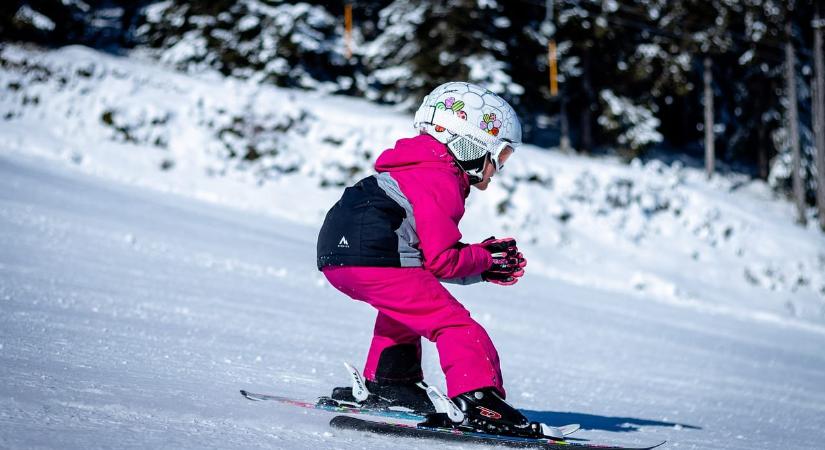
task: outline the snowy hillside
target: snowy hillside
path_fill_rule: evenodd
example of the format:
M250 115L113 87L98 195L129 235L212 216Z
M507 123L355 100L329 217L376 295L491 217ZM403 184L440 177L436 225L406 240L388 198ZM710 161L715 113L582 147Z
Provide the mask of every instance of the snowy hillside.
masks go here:
M193 78L137 61L114 58L78 46L45 53L8 45L0 50L2 62L0 105L0 142L6 150L71 161L85 172L318 225L343 186L369 173L376 154L412 132L409 115L352 99L267 87L217 76ZM765 184L734 176L705 181L701 171L656 162L626 166L614 161L570 157L525 145L486 195L472 195L463 228L468 241L479 240L493 234L510 233L531 246L531 270L561 279L614 292L737 316L742 315L800 326L825 325L825 235L791 225L792 205L776 199Z
M387 448L394 441L327 429L328 415L242 401L236 389L247 388L309 399L344 381L340 360L363 361L374 312L328 288L314 268L314 241L321 218L345 184L366 174L379 151L411 133L408 114L354 100L259 86L217 76L188 77L136 59L115 58L78 47L46 52L6 44L0 47L0 241L0 447L99 448L125 447L224 448ZM510 291L484 285L453 290L490 332L501 353L505 379L514 403L547 422L582 422L581 438L622 443L647 443L666 438L678 448L817 448L825 419L825 236L791 223L791 204L774 198L766 185L732 176L706 182L700 172L686 167L587 159L524 146L486 194L472 193L462 229L468 242L506 233L520 239L529 262L528 276ZM425 348L425 369L434 383L442 383L433 347ZM433 443L409 442L405 446L431 449Z

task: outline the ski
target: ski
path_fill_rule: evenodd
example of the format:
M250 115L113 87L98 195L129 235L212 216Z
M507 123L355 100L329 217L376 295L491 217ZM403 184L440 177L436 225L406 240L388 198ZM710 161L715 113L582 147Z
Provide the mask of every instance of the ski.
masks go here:
M341 414L355 414L420 422L426 420L426 416L412 411L396 409L378 408L360 407L347 405L328 397L320 397L315 403L293 399L288 397L265 394L255 393L244 390L240 390L241 395L249 400L256 401L273 401L281 403L309 409L314 409ZM569 424L556 427L562 435L567 436L581 429L579 424Z
M663 445L666 441L651 446L635 447L630 447L594 444L544 438L533 438L497 435L478 432L466 431L452 428L432 427L421 424L414 425L366 420L349 416L336 416L330 420L330 426L337 429L345 429L387 435L412 438L445 440L488 445L494 445L524 448L538 448L553 449L570 448L580 450L592 449L597 450L649 450Z
M357 414L396 419L415 421L419 422L424 420L425 416L412 411L381 408L358 407L346 405L328 397L321 397L315 402L302 401L286 397L266 394L253 393L245 390L240 390L241 395L250 400L255 401L272 401L304 408L320 410L342 414Z

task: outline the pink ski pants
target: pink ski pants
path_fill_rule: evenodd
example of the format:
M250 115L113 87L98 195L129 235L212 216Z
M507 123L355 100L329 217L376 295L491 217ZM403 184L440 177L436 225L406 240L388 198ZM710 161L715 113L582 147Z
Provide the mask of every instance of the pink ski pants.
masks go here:
M483 327L471 318L469 313L431 273L421 268L367 267L325 267L322 272L334 287L354 299L366 302L378 310L373 337L364 372L366 379L374 380L379 357L385 348L400 344L413 344L418 346L420 355L420 336L436 343L442 369L446 377L449 397L486 387L494 387L505 396L497 351Z

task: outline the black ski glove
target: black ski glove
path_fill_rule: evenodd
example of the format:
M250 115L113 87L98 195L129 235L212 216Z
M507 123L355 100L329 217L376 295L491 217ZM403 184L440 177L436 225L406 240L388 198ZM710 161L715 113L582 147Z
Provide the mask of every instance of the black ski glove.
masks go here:
M495 237L490 237L479 244L491 253L493 261L491 267L481 274L483 280L496 284L508 286L516 283L520 277L525 274L523 269L526 265L526 260L519 251L515 240L511 238L496 239Z

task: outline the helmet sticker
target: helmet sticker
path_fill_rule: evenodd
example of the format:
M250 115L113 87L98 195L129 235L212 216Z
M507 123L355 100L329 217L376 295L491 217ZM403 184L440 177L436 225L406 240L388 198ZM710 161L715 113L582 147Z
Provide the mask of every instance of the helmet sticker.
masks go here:
M501 125L501 121L497 119L496 114L491 112L484 114L480 123L480 128L490 134L494 136L498 136Z
M467 115L465 111L463 111L465 104L464 102L460 100L456 101L455 97L449 97L442 102L436 103L435 108L441 110L448 110L454 113L455 115L464 120L467 120ZM436 132L441 132L445 131L445 128L438 125L435 125Z

